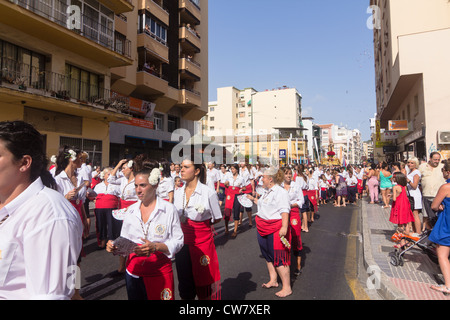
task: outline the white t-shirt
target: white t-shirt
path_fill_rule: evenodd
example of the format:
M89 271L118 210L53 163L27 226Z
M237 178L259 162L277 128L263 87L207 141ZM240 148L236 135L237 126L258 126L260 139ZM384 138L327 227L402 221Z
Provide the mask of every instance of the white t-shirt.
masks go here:
M303 206L304 202L304 197L303 192L299 184L295 183L296 182L291 182L289 190L287 190L289 195L290 205L297 204L299 209ZM284 183L280 186L286 190L284 187Z
M8 219L0 227L0 299L17 300L69 300L74 293L75 285L75 273L77 266L77 260L81 251L83 227L78 213L69 201L64 198L61 194L44 186L39 177L23 192L0 210L0 221L8 214Z

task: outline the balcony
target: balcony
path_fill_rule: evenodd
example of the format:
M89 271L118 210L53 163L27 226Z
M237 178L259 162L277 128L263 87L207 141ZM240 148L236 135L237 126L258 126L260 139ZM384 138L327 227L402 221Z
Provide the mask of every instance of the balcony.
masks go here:
M181 75L181 79L183 80L188 79L195 81L200 81L201 79L201 68L200 64L191 58L181 58L179 62L179 68Z
M158 58L162 62L169 63L169 50L165 42L149 32L144 31L138 34L137 39L137 48L144 48L150 53L154 56Z
M154 16L166 25L168 26L169 24L169 13L163 6L163 4L161 0L139 0L139 5L138 9L145 9L151 13Z
M13 104L20 105L27 103L37 108L41 109L86 117L98 118L100 116L112 121L122 120L130 118L129 113L129 102L126 98L118 97L110 90L97 85L91 85L64 75L52 72L39 70L24 64L10 62L1 69L0 88L0 99L5 102Z
M163 95L167 93L168 89L168 81L164 80L159 73L143 68L138 71L136 77L136 83L137 87L134 93L138 96L142 97L143 100L147 99L152 96Z
M195 25L196 25L200 24L201 18L201 11L199 6L192 1L190 0L179 0L179 7L180 11L181 21Z
M201 105L201 93L192 89L188 89L184 88L179 90L179 101L180 105L190 107L200 107Z
M191 52L200 53L201 49L201 42L200 37L195 31L190 28L186 27L188 26L184 26L180 28L179 34L179 38L181 42L182 49L187 52Z
M120 14L133 11L134 7L131 0L98 0L98 2L99 2L110 9L116 14Z
M113 19L111 24L95 21L84 15L81 14L79 24L75 23L74 27L68 25L72 15L66 15L67 4L60 0L54 0L54 5L50 7L39 1L23 0L17 0L18 5L6 0L0 0L0 21L5 24L24 33L48 43L54 44L59 47L72 52L108 67L115 67L131 65L133 61L131 58L131 43L128 39L124 39L121 43L117 43L115 36Z

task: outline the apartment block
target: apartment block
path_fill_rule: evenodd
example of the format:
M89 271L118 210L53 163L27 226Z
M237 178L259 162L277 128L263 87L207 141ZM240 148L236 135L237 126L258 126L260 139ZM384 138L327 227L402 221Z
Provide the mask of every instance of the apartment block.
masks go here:
M371 0L370 4L374 10L374 45L377 109L377 131L375 135L374 148L375 158L379 153L384 159L395 160L405 160L412 156L426 160L431 151L440 151L446 159L450 154L450 117L448 113L450 102L448 91L450 84L450 13L450 2L446 0ZM383 141L383 132L396 132L397 136L391 141Z
M208 0L138 0L40 0L0 0L0 46L1 68L0 91L0 120L20 119L34 124L45 136L48 155L56 154L60 145L65 144L77 146L89 152L95 164L105 166L142 152L148 152L156 157L170 157L170 152L175 143L171 141L171 132L182 127L194 132L194 123L207 113L208 51Z

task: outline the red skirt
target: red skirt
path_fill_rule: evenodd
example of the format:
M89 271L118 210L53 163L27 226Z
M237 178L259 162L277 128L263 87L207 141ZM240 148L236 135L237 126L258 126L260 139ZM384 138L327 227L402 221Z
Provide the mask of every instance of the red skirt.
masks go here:
M317 202L316 191L317 190L308 190L307 189L306 194L308 197L309 201L313 204L314 208L314 212L317 212L318 208Z
M174 279L171 260L164 254L160 252L156 252L148 257L140 257L135 255L134 253L129 255L127 260L126 267L131 274L141 277L144 282L148 300L174 300Z
M294 252L298 252L302 250L303 249L302 245L301 234L301 224L300 211L298 207L293 207L295 208L291 208L290 215L290 224L291 236L292 240L291 242L291 246Z
M360 192L360 195L363 191L363 180L358 179L357 182L358 180L357 186L357 190L359 194Z
M258 233L263 237L273 234L273 238L274 266L277 267L281 265L286 266L290 266L291 261L290 252L290 248L286 247L282 242L280 237L279 232L282 226L282 219L272 220L268 220L262 219L257 215L255 219ZM291 235L290 228L288 228L288 231L285 237L291 243Z
M221 289L220 282L221 278L218 258L214 242L213 234L211 228L211 223L209 220L197 222L187 219L186 222L181 224L184 235L184 241L185 245L188 245L191 259L193 276L197 292L199 297L206 297L212 300L221 300Z

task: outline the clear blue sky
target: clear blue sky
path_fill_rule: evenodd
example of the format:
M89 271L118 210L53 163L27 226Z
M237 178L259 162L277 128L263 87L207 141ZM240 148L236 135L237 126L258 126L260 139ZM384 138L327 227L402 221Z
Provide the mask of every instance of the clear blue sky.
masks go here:
M375 86L373 54L373 31L367 27L369 0L348 0L342 1L320 0L209 0L209 101L217 100L217 88L232 86L242 89L252 87L259 91L285 86L297 89L302 96L303 116L312 116L316 124L325 124L332 123L361 131L364 141L370 138L369 120L376 111Z

